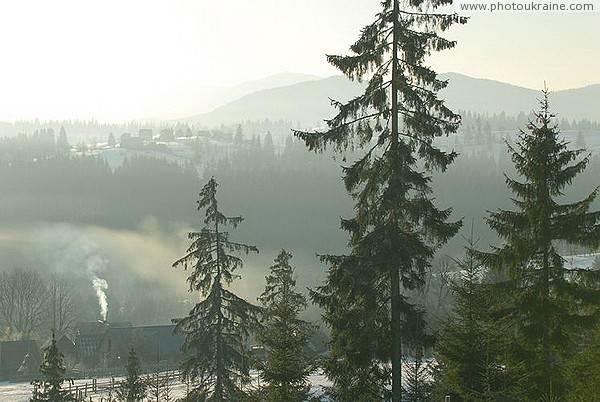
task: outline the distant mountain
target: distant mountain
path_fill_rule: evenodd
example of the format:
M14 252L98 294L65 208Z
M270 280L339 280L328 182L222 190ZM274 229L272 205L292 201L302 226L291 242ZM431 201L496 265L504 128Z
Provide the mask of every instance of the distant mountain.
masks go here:
M323 78L318 76L298 73L285 72L266 77L261 79L248 82L229 88L222 95L221 100L228 98L226 102L223 102L220 106L249 94L263 90L281 87L288 86L304 82L320 80Z
M201 86L183 91L179 91L175 94L166 103L169 105L176 105L180 109L180 114L186 115L192 115L198 113L207 113L249 94L263 90L291 85L303 82L319 80L323 78L313 75L285 72L230 87L211 87Z
M498 114L504 111L508 115L516 115L521 112L527 113L538 109L538 100L541 95L541 91L521 87L497 81L487 79L475 78L456 73L439 74L441 78L449 80L449 86L440 92L440 96L446 100L448 106L454 110L466 110L479 113ZM552 109L560 118L600 120L600 84L594 84L582 88L557 91L550 90L550 105Z
M596 84L581 88L559 91L552 95L551 93L550 105L555 112L561 117L572 119L582 119L584 118L596 121L600 121L600 84Z
M190 117L182 120L192 123L200 123L208 125L232 123L249 120L262 120L266 119L277 120L288 120L306 125L317 126L323 124L323 119L333 117L335 111L331 104L330 98L345 101L360 93L362 85L351 82L342 76L334 76L329 78L300 83L292 85L263 90L247 95L216 109L211 112Z
M227 124L249 120L253 121L266 119L275 120L283 119L306 126L317 126L323 124L323 119L335 116L335 110L331 105L330 98L341 101L346 101L359 94L364 86L349 80L342 76L334 76L325 79L315 80L253 92L220 107L211 112L193 116L182 120L191 123L201 123L206 125ZM456 111L460 110L491 114L505 113L512 116L523 112L527 114L538 107L538 103L541 93L535 90L487 79L474 78L455 73L440 74L441 78L449 80L449 86L439 93L450 108ZM600 120L600 84L582 88L551 92L550 97L551 106L560 118ZM258 83L254 82L242 87L248 90ZM271 83L278 82L274 78Z
M480 113L487 113L491 114L504 112L508 115L516 115L522 112L528 112L538 107L537 106L536 98L539 98L541 92L530 89L488 79L475 78L456 73L439 74L441 79L445 79L449 81L448 86L440 92L440 97L446 101L447 106L456 111L463 110Z

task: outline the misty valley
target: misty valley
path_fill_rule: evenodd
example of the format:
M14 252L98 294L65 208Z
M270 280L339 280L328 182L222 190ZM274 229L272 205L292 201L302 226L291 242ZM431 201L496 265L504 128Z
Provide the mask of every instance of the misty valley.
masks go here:
M220 205L245 217L244 223L230 234L238 240L255 244L261 253L245 257L241 280L232 287L247 300L255 300L264 286L263 280L274 257L282 247L293 254L300 288L317 287L324 277L324 268L315 255L346 251L346 237L339 231L339 217L350 216L353 204L339 181L342 158L333 154L313 155L290 134L291 122L241 124L203 130L187 125L165 127L152 125L113 127L107 135L104 127L85 124L94 134L68 133L61 122L31 125L32 132L0 139L0 180L3 184L0 247L2 251L2 296L7 304L19 299L4 287L17 291L33 284L36 294L22 302L39 308L20 328L3 317L3 340L35 339L42 346L53 327L73 341L86 331L99 337L105 334L102 322L115 326L125 326L127 346L138 329L151 339L170 339L173 328L171 319L185 315L197 300L187 289L184 273L170 267L187 247L187 232L202 225L195 203L201 186L213 176L219 179ZM443 174L433 176L439 206L454 206L454 216L472 222L482 245L495 244L498 240L482 222L487 211L509 206L509 195L503 183L503 172L513 172L503 140L513 141L518 119L500 119L465 112L463 125L457 136L438 139L440 146L457 150L461 157ZM459 269L454 261L463 253L464 241L458 237L449 242L435 258L427 283L430 293L411 295L426 307L432 332L438 330L442 319L450 313L453 297L444 276ZM576 200L597 183L600 161L595 151L600 148L600 128L595 124L574 121L563 134L578 146L590 145L594 155L586 172L577 179L569 196ZM120 370L127 351L122 344L109 354L83 357L75 350L69 359L70 368L80 373L107 373ZM148 366L156 356L150 341L136 341ZM312 347L323 354L328 330L321 325ZM302 318L319 324L321 310L312 305ZM595 250L565 247L564 254L589 254ZM3 371L5 378L15 380L15 372ZM596 263L592 254L579 265ZM105 142L90 142L104 133ZM70 144L69 137L79 138L78 144ZM124 131L117 142L113 132ZM152 328L163 332L160 336L152 334ZM59 320L52 316L61 309ZM136 135L126 134L137 129Z

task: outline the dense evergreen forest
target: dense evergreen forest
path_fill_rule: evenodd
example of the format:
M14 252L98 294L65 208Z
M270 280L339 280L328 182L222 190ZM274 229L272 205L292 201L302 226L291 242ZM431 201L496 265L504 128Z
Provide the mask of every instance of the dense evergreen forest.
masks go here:
M290 244L318 253L324 244L329 249L340 250L346 243L336 229L338 217L350 214L352 205L339 180L342 157L330 154L322 156L309 153L301 143L286 132L249 136L240 128L244 142L234 142L234 134L216 137L216 144L187 161L169 162L169 154L154 153L150 156L132 153L113 170L101 152L77 157L63 154L53 132L41 130L33 134L0 139L0 177L3 183L2 208L8 212L0 216L3 226L30 224L37 222L64 222L136 230L142 221L149 216L156 218L163 229L176 225L194 224L193 200L199 183L215 175L220 181L225 205L239 211L249 219L245 228L240 228L241 235L251 234L260 243L277 248L277 243ZM510 174L514 169L503 142L506 137L511 141L512 136L495 130L488 135L474 128L474 137L462 136L444 138L443 147L456 150L460 156L444 175L433 175L439 205L453 206L455 216L475 221L476 231L484 244L492 244L495 239L482 223L485 211L508 205L508 191L503 183L503 173ZM589 168L576 179L568 196L575 198L597 182L600 158L593 152ZM571 146L576 147L594 142L599 135L588 128L571 132ZM455 256L462 251L458 241L444 252L450 256ZM474 127L491 125L491 120L482 120L478 116ZM573 122L572 127L586 127L587 123ZM218 148L227 150L216 154Z

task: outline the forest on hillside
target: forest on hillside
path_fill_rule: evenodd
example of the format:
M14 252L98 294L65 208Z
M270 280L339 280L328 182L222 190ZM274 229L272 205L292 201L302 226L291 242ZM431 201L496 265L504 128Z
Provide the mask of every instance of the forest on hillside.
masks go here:
M154 242L199 224L194 202L201 184L213 176L219 180L222 206L228 210L235 211L246 217L245 224L236 230L238 238L251 240L263 250L274 252L282 248L292 250L301 267L301 284L315 287L323 278L324 270L315 255L346 250L347 239L339 229L339 218L352 214L352 204L340 181L343 158L332 154L318 155L308 152L301 143L286 132L258 135L246 135L241 127L244 140L236 144L232 135L216 138L219 147L227 150L220 159L214 159L210 151L186 162L171 162L157 154L145 156L132 153L114 171L100 153L72 157L59 151L59 136L40 129L35 133L0 140L3 162L0 166L0 180L4 185L0 203L4 212L0 217L2 232L2 268L5 272L18 267L34 268L47 273L56 272L55 261L27 255L27 250L34 246L36 255L46 253L48 245L31 243L48 241L47 237L64 235L66 244L74 236L97 233L98 228L126 232L140 231ZM503 173L513 174L514 170L500 134L486 136L484 127L492 122L480 119L482 129L475 138L461 137L464 144L448 137L448 145L457 150L461 155L446 173L433 175L437 202L442 206L453 206L455 217L471 222L482 246L496 244L499 240L483 221L486 211L510 206L509 193L503 182ZM123 300L119 288L109 287L110 303L116 307L114 319L144 323L169 323L171 311L150 314L141 306L148 305L148 297L160 299L172 289L148 280L142 270L130 262L119 260L123 267L109 276L110 283L120 283L118 275L126 275L132 281L158 287L154 296L142 291L129 295L129 300ZM588 169L576 179L567 198L578 199L597 183L600 157L594 152ZM437 254L434 270L444 269L463 253L464 240L458 235ZM78 286L87 299L85 317L95 318L98 313L92 288L87 284ZM269 255L250 256L250 277L255 272L263 273L269 261ZM43 239L25 239L24 231L42 234ZM591 251L565 246L566 255ZM161 267L147 267L149 271L168 270L170 263L166 259ZM260 284L248 284L252 297L256 297ZM590 143L597 134L592 131L582 131ZM105 245L104 254L114 253L114 245ZM186 295L180 287L176 287L179 299ZM319 310L312 310L311 317L318 320ZM473 119L474 131L480 125ZM136 252L150 252L142 248Z

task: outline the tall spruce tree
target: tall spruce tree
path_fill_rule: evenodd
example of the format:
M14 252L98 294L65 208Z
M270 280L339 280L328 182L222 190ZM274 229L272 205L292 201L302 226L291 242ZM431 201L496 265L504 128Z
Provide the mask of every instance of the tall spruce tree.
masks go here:
M443 152L433 144L433 139L438 136L456 132L461 119L437 98L437 92L448 84L424 63L430 52L451 48L456 44L437 35L455 23L465 23L466 19L458 16L432 12L450 0L410 0L402 10L399 0L384 0L375 21L363 29L349 56L328 56L328 60L352 80L368 81L363 94L345 103L333 101L339 113L327 123L327 130L320 132L295 132L312 151L323 151L328 145L341 152L354 147L365 148L366 152L344 170L344 181L346 188L356 201L355 217L342 221L342 228L349 232L352 258L363 268L336 270L351 276L363 269L371 271L364 286L377 302L366 311L354 310L354 320L342 326L332 326L332 330L345 332L332 336L342 342L354 342L350 338L357 333L349 327L360 325L356 321L371 319L364 316L389 311L390 331L379 331L379 335L391 334L391 351L383 361L391 361L393 401L401 401L402 319L411 307L400 289L414 289L423 285L425 272L436 249L454 235L460 226L459 222L448 223L451 209L440 210L432 203L429 171L436 169L444 171L456 156L455 152ZM320 293L325 297L340 295L344 304L343 280L330 275ZM361 359L371 361L376 351L370 350ZM330 299L322 305L325 309L337 302ZM374 365L367 363L360 368L372 369ZM389 325L382 322L380 327Z
M119 384L119 388L117 390L117 399L124 402L134 402L141 401L147 396L147 384L141 376L142 370L137 354L133 348L131 348L125 363L126 375L124 380Z
M553 122L554 115L549 111L548 92L544 89L540 112L535 113L535 120L527 124L528 132L521 131L516 147L508 146L517 172L524 180L518 181L506 176L507 186L514 194L513 202L517 210L500 210L491 214L486 223L505 241L502 246L493 248L491 252L476 252L477 256L486 266L505 275L506 280L496 285L506 293L501 303L505 315L512 317L517 328L513 354L515 359L522 361L529 375L528 397L532 399L564 397L567 387L564 375L564 361L573 350L577 332L585 328L592 328L599 313L600 293L599 288L600 272L586 269L568 268L556 247L558 242L596 248L600 241L600 212L590 212L590 207L599 192L597 187L584 200L561 204L564 189L585 169L589 161L589 155L579 158L584 150L570 150L564 140L560 139L558 127Z
M266 285L265 290L259 298L264 308L264 324L259 334L258 338L268 351L266 361L261 368L261 376L267 384L265 388L267 401L276 402L285 402L304 401L308 395L309 387L307 378L310 373L311 365L304 351L313 329L310 324L298 318L299 313L305 309L307 305L306 298L296 290L296 280L294 276L294 269L289 262L293 255L282 249L275 261L275 265L270 267L270 273L266 278Z
M31 382L34 387L33 395L30 401L35 402L47 401L52 402L67 402L76 400L69 391L62 388L62 385L65 381L65 370L64 356L58 349L57 342L53 331L51 343L44 351L44 358L40 367L40 371L45 378L42 380L35 380Z
M251 328L257 324L258 308L233 293L228 287L238 276L234 271L242 267L241 257L230 253L241 253L258 252L257 247L231 241L224 227L230 225L234 228L244 219L240 216L227 217L218 209L217 194L217 182L212 177L199 193L198 210L205 210L204 227L198 232L191 232L187 235L192 241L186 255L174 263L173 267L181 267L191 271L187 280L190 292L197 291L205 298L196 304L187 317L173 320L176 325L176 331L182 331L185 336L183 350L186 355L181 363L182 375L189 380L198 380L197 384L187 397L190 400L215 401L231 401L240 400L244 395L243 387L249 380L249 370L250 356L244 344Z

